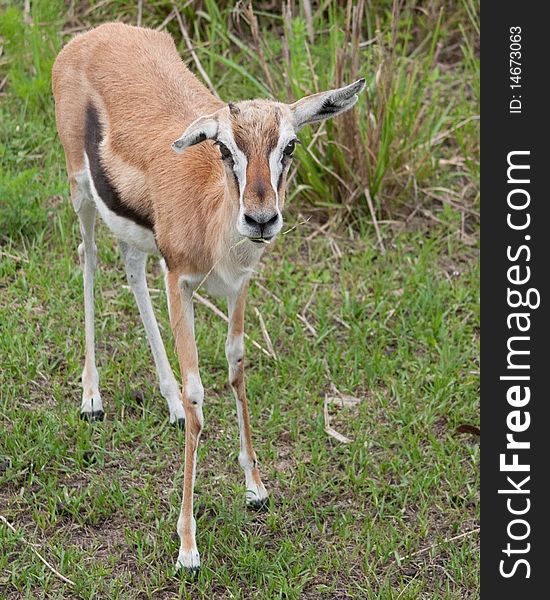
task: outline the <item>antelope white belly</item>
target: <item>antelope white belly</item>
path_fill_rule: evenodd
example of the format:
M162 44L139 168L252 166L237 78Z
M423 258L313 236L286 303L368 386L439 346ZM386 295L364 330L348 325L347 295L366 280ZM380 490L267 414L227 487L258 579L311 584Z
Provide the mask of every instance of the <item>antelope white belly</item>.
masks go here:
M97 192L90 172L88 158L85 154L85 175L93 200L102 219L110 230L112 231L116 238L146 253L160 254L152 231L136 223L130 219L118 215L110 209L106 205Z

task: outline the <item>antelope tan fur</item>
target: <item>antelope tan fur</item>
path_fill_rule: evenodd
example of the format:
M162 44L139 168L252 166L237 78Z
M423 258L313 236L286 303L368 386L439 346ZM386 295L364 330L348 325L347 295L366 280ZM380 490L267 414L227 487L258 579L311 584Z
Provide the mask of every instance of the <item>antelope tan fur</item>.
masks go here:
M82 376L81 416L91 420L104 418L95 358L93 278L97 260L93 229L97 211L119 242L129 283L135 297L153 355L161 391L169 406L170 422L185 426L185 454L183 500L177 528L181 544L176 566L196 573L201 560L196 546L193 495L197 449L203 423L203 389L194 334L193 291L202 282L210 293L227 297L229 325L225 349L229 368L229 380L235 396L240 433L239 462L245 473L247 504L257 508L267 507L268 495L262 482L252 441L244 378L244 309L248 281L266 246L281 230L288 169L301 126L332 117L352 107L365 84L364 78L346 87L304 97L291 105L264 99L226 103L214 97L183 63L169 34L111 22L76 37L61 50L53 69L53 88L57 126L65 152L72 202L79 219L82 241L78 249L84 276L86 354ZM170 367L152 307L145 276L147 254L159 255L164 269L171 325L179 362L182 386L181 390Z

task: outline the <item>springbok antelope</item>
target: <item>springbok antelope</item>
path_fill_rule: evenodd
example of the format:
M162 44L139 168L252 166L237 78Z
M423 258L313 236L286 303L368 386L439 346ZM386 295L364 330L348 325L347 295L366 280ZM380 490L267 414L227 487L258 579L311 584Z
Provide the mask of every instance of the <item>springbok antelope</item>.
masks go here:
M128 279L144 325L157 370L161 393L168 403L170 422L185 426L185 454L183 500L177 528L181 543L176 566L196 574L200 561L194 534L193 497L197 448L203 424L203 388L200 377L194 332L193 291L202 281L209 292L228 298L229 327L225 350L229 368L229 380L236 399L240 438L239 462L245 473L247 503L256 508L266 508L268 495L262 482L252 441L244 378L244 311L248 281L268 242L281 230L287 174L297 140L296 134L304 125L332 117L352 107L365 84L364 78L346 87L308 96L290 105L262 99L227 104L214 97L184 65L169 34L111 22L75 38L59 53L53 69L53 90L58 131L65 153L73 206L79 218L82 241L78 249L84 277L85 334L86 352L82 380L81 417L92 420L104 418L95 358L93 281L96 259L94 232L96 210L119 242ZM146 259L149 253L162 256L170 319L180 367L182 392L170 367L153 311L146 281Z

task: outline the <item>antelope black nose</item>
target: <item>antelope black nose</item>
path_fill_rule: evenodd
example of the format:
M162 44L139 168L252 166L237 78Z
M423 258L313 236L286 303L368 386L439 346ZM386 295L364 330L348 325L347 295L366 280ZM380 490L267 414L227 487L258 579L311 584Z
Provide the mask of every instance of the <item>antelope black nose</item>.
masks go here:
M263 233L264 228L265 229L273 225L277 222L278 218L278 213L274 213L270 214L260 213L262 214L255 214L254 216L247 214L244 215L244 219L247 224L252 227L258 226Z

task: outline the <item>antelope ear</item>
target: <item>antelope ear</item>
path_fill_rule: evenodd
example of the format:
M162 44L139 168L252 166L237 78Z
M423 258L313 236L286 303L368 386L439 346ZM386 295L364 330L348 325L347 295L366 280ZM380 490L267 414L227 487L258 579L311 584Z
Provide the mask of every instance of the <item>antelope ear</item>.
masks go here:
M200 117L191 123L179 138L172 143L171 148L180 154L187 148L194 145L209 139L216 139L219 127L218 115L214 113L210 115Z
M335 116L351 108L357 101L358 95L364 88L366 83L364 78L363 78L350 85L340 88L307 96L290 105L290 109L293 115L293 123L296 130L310 123L327 119Z

